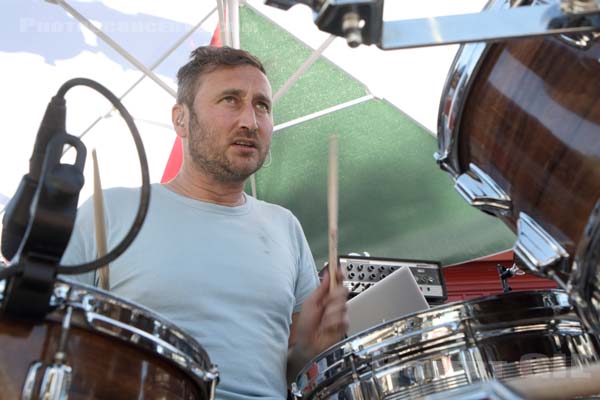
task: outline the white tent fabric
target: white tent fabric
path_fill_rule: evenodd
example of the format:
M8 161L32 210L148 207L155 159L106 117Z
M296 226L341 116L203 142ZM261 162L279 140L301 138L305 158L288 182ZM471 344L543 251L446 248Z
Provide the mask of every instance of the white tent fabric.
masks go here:
M143 74L58 6L41 1L29 2L12 1L4 7L4 18L11 18L17 22L7 24L10 36L0 42L0 58L5 67L0 77L4 91L2 98L4 110L3 121L4 134L0 136L3 153L1 161L0 193L12 196L22 175L28 171L28 161L39 124L48 101L62 83L71 78L82 76L96 80L120 96L133 86ZM214 3L198 2L194 4L182 1L168 9L157 2L144 2L145 10L140 10L139 2L73 2L69 3L144 64L150 66L157 60L180 38L216 7ZM67 132L78 136L88 129L98 117L104 117L89 131L84 140L88 150L97 147L104 187L139 185L140 177L132 140L119 114L109 113L111 106L100 95L87 88L76 88L67 94ZM135 118L148 154L153 181L159 181L175 137L170 122L170 108L174 101L173 97L155 83L146 78L125 97L124 104ZM207 44L218 21L216 13L210 18L168 58L156 70L157 76L175 90L174 72L193 48L201 44ZM87 184L80 198L84 199L91 194L91 185ZM91 182L91 168L89 162L86 168L86 181Z

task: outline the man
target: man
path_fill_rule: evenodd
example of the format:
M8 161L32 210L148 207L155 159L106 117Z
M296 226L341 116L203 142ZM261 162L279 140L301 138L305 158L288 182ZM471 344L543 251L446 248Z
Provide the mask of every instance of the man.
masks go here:
M193 335L207 351L220 370L221 379L216 396L221 399L281 399L286 397L286 372L288 382L316 354L340 340L348 327L345 303L347 292L341 285L331 291L327 279L319 286L313 258L299 223L288 210L247 196L243 191L247 178L261 167L269 150L273 128L271 88L261 62L244 51L228 48L200 47L192 53L190 61L178 71L178 101L172 110L173 125L183 144L183 165L178 175L165 185L153 185L149 212L141 232L129 249L110 268L111 291L153 309ZM107 231L109 248L119 242L129 228L138 204L138 190L113 188L105 193ZM79 212L77 225L62 264L71 264L95 257L92 203L88 201Z

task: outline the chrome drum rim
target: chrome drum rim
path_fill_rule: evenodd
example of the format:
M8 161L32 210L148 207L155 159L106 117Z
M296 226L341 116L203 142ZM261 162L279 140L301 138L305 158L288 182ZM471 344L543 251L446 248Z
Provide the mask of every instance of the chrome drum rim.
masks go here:
M442 92L438 115L438 150L434 155L435 160L442 169L450 173L454 180L464 171L460 167L457 145L458 145L458 132L464 107L473 83L481 64L491 45L485 42L461 44L453 61ZM483 9L490 10L510 8L510 0L490 0Z

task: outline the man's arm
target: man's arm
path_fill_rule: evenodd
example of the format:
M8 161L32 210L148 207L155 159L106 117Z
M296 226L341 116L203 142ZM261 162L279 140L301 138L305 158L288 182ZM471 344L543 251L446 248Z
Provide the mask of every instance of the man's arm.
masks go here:
M288 343L287 379L288 383L292 382L303 367L315 356L336 343L342 340L348 328L348 321L346 303L348 292L346 288L341 285L330 291L329 286L329 275L326 273L321 284L304 303L300 312L292 314L292 323L290 327L290 335ZM343 276L338 269L337 282L342 282Z
M292 316L292 322L290 326L290 334L288 342L287 372L286 376L288 384L292 383L301 369L308 363L309 359L305 360L301 356L297 351L295 353L294 351L296 343L296 334L299 316L300 316L300 312L295 312Z

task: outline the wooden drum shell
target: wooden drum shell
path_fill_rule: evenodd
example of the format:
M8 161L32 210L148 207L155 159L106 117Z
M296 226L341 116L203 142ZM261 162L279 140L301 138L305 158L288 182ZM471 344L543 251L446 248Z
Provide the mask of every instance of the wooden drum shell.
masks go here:
M72 368L72 381L68 395L70 400L85 399L130 399L134 398L155 399L197 399L208 398L208 394L201 394L196 386L184 372L170 363L148 352L131 346L121 341L83 329L71 326L67 343L66 364ZM31 365L40 360L46 365L52 364L54 355L57 349L61 331L60 321L52 321L48 319L34 324L24 321L1 318L0 324L0 399L20 399L25 380ZM42 373L39 373L35 387L39 390ZM39 393L33 392L33 398L38 398Z
M59 278L54 285L54 290L49 302L49 312L41 319L27 319L6 314L0 315L0 400L20 398L35 399L47 396L59 398L62 392L72 399L134 399L213 400L219 376L218 368L211 363L209 355L194 338L167 320L146 308L96 288ZM3 302L3 281L0 281L0 307Z
M482 61L464 105L458 132L458 155L460 170L467 171L471 162L486 172L512 198L512 214L500 217L516 232L519 212L527 213L566 248L572 257L581 238L592 208L600 197L600 43L596 43L588 50L577 49L554 37L547 38L523 39L493 44Z

